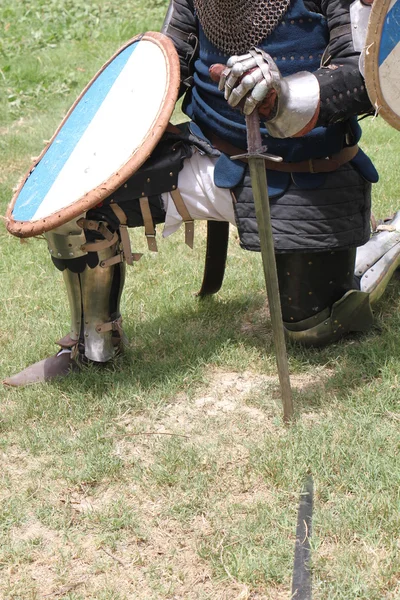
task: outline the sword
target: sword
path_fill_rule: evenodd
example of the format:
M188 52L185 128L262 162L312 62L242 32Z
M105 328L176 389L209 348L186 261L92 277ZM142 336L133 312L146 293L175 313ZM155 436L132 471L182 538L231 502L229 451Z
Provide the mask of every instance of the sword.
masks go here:
M264 159L280 162L282 158L263 153L265 149L262 145L258 112L254 110L251 114L246 116L247 138L247 147L248 153L244 155L233 156L232 159L247 158L250 170L250 174L259 234L263 267L271 318L277 365L283 408L283 418L286 423L293 419L293 405L289 371L280 301L278 280L272 230L266 171Z

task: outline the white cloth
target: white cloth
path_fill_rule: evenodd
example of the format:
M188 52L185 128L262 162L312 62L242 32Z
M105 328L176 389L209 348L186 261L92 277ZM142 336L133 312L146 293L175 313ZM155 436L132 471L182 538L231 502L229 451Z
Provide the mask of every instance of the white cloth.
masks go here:
M179 174L178 183L178 188L189 213L194 220L204 220L227 221L235 226L235 220L232 197L229 189L219 188L214 184L214 171L216 159L199 153L196 149L190 158L185 160L184 165ZM162 198L166 215L163 237L167 237L176 231L182 223L182 219L177 210L170 193L163 193Z

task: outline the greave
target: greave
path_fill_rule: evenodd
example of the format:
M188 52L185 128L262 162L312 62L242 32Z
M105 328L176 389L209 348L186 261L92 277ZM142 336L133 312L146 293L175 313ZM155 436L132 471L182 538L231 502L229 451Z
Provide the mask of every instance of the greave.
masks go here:
M88 243L82 229L80 236L67 225L46 235L50 253L57 268L62 271L70 308L71 328L69 335L61 341L60 345L68 347L79 344L79 349L89 360L97 362L108 362L115 354L116 341L122 340L120 301L125 278L125 266L120 248L120 242L117 234L107 233L110 240ZM71 258L71 247L74 247L74 253Z
M70 312L71 323L70 336L71 340L78 343L80 338L82 323L82 305L81 282L80 274L72 272L67 267L63 272L63 277L67 293Z
M114 356L115 348L113 341L113 332L122 331L119 304L125 278L125 264L121 262L103 267L104 261L117 255L118 251L117 244L99 252L99 264L94 268L87 267L80 275L82 300L83 318L82 326L85 355L88 359L98 362L106 362Z

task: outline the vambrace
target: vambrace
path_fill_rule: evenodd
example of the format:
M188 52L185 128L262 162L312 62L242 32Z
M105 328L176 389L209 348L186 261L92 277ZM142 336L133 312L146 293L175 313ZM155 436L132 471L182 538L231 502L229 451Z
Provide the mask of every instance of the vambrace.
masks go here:
M196 20L191 0L170 0L169 6L161 31L165 35L171 39L175 46L179 57L181 74L181 86L179 94L181 96L186 90L192 86L193 80L193 67L194 61L197 55L198 45L198 36Z
M360 52L361 36L358 37L352 33L357 30L352 23L352 17L354 20L354 6L358 4L359 0L352 3L341 0L321 0L321 11L327 18L330 34L330 39L322 60L321 68L314 73L318 79L321 90L321 105L317 126L324 126L347 119L353 116L371 113L372 107L365 86L363 77L360 71ZM369 11L369 7L363 7L364 10ZM349 6L353 6L353 11Z

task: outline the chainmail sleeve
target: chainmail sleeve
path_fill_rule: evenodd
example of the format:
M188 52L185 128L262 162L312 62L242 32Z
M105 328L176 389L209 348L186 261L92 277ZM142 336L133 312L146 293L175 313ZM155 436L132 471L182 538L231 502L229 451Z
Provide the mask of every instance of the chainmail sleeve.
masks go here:
M193 63L197 55L198 45L198 39L197 22L194 11L192 0L170 0L169 8L162 27L161 32L172 40L178 53L180 62L181 78L180 96L181 95L192 86Z
M350 11L350 6L353 0L320 0L320 2L305 2L306 6L311 10L317 11L317 4L320 12L326 17L330 33L330 41L323 58L323 66L314 73L317 77L320 85L321 95L321 107L317 126L323 126L348 119L352 116L370 113L372 108L359 67L359 53L354 48L351 30Z

